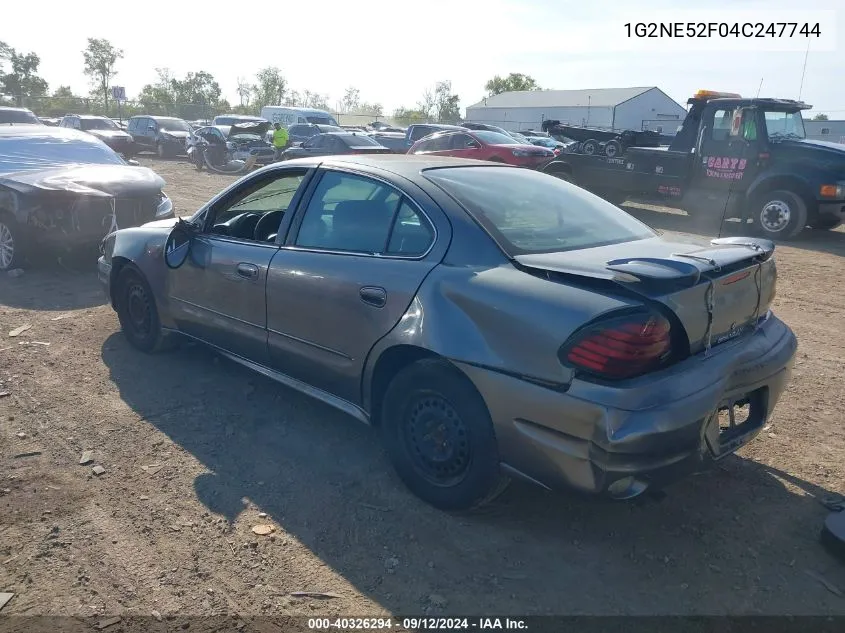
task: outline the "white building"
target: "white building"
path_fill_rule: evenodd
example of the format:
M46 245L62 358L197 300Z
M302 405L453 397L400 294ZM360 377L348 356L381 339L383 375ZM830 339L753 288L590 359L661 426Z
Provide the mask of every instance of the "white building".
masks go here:
M686 109L656 87L635 87L603 89L518 91L503 93L485 98L481 101L466 108L466 120L470 122L489 123L511 131L539 129L544 120L557 120L564 124L621 130L638 130L649 129L673 135L686 117Z
M809 139L833 142L845 144L845 121L841 120L819 121L805 120L804 123L806 137Z

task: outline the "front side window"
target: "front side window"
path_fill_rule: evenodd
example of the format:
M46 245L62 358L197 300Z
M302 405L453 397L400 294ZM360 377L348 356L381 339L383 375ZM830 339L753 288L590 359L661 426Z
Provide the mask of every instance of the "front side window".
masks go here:
M734 113L734 109L721 109L715 111L714 116L711 137L713 141L727 141L730 135Z
M289 172L248 184L231 199L222 202L221 207L215 210L211 232L239 239L265 241L278 230L283 216L305 177L305 172Z
M591 248L654 237L656 233L617 207L586 191L547 174L531 170L492 166L488 167L457 167L430 169L424 172L425 177L456 199L491 236L509 256L531 253L563 251Z
M329 171L323 175L307 207L295 244L299 247L372 254L382 253L387 250L391 229L401 196L395 189L381 182L360 176Z

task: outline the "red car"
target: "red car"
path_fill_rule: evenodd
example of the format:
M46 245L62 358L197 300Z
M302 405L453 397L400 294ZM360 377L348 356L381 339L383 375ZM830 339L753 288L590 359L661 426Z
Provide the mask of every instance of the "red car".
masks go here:
M484 160L505 163L521 167L536 168L546 163L556 155L549 149L529 144L521 144L513 138L501 133L483 130L447 131L434 133L419 140L408 150L408 154L425 154Z

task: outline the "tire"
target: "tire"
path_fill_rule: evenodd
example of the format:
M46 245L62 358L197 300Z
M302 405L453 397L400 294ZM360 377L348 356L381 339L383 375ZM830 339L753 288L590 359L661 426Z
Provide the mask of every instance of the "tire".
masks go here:
M165 147L162 143L156 143L156 153L159 158L163 159L168 157L168 153Z
M589 139L582 144L582 152L587 155L592 155L596 154L599 150L599 142L593 139Z
M786 240L795 238L802 232L806 225L808 216L806 204L801 196L787 190L777 190L761 194L752 205L752 218L758 234L768 239L779 240Z
M503 491L509 481L500 470L498 447L491 419L485 403L466 376L449 363L435 359L424 359L402 369L391 382L384 397L381 419L381 429L386 449L396 471L403 483L418 497L436 508L447 511L468 511L491 501ZM432 441L431 433L439 433L439 439Z
M573 176L570 172L564 171L557 171L555 172L550 172L550 175L565 181L571 184L577 184Z
M612 158L617 156L622 153L622 147L620 142L616 140L611 140L606 143L604 152L607 157Z
M21 232L17 223L11 215L4 213L0 213L0 271L8 271L19 267L25 260L25 248L22 237Z
M842 219L833 216L825 215L823 216L818 216L813 220L808 223L810 227L817 230L831 230L836 228L842 224Z
M132 346L145 353L154 353L166 348L166 338L162 330L154 296L148 282L136 268L127 265L118 275L115 286L114 295L118 317L123 333Z

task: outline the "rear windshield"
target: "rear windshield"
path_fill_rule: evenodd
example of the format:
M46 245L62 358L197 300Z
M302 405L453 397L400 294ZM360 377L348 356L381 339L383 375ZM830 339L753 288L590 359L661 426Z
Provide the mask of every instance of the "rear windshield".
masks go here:
M377 146L380 144L368 136L355 134L353 135L338 135L347 146L352 147L373 146Z
M41 124L37 117L30 111L24 110L6 110L0 109L0 124L16 124L20 123L27 124Z
M8 136L0 137L0 173L45 169L58 165L75 164L108 164L123 165L127 164L116 153L101 142L90 136L91 140L70 138L63 136L44 135Z
M530 170L504 167L452 167L427 170L423 175L453 197L487 230L509 256L524 254L576 250L650 238L656 235L652 230L617 207L590 193L553 176Z
M188 123L180 119L158 119L157 122L161 130L172 131L191 131Z

